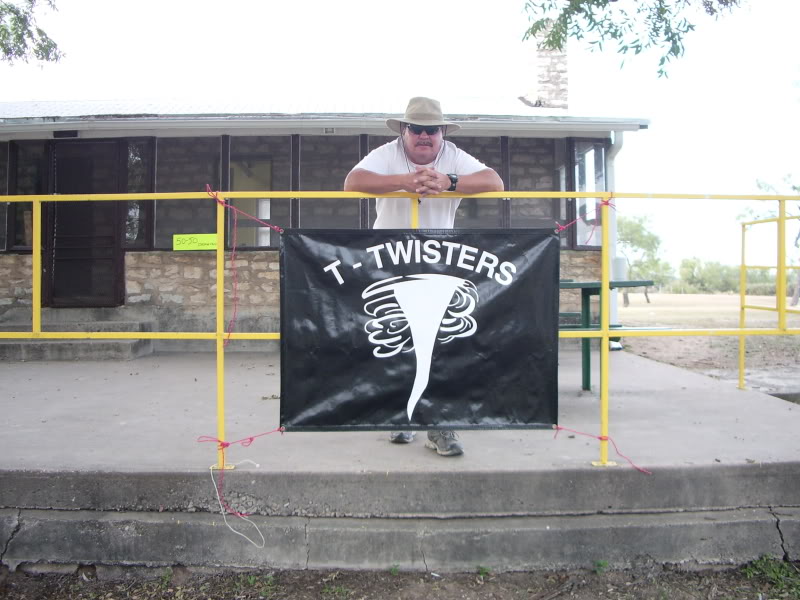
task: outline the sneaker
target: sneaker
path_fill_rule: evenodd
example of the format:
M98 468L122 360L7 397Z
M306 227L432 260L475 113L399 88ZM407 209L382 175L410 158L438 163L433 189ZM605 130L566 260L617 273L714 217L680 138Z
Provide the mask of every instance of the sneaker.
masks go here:
M457 440L457 436L455 432L451 430L443 430L439 431L428 431L428 440L425 445L428 448L435 450L440 456L455 456L463 454L463 447Z
M398 431L394 432L390 432L390 442L397 444L406 444L410 443L414 440L415 436L415 432L411 431Z

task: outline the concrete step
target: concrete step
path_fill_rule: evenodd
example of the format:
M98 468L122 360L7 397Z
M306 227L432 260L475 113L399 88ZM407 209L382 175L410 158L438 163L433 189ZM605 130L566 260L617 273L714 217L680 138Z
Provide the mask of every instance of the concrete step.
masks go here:
M605 568L639 568L665 564L690 569L712 565L733 566L767 555L798 559L798 547L785 544L784 538L795 539L800 532L800 509L786 509L777 516L766 509L740 509L722 512L613 515L494 519L468 519L446 520L339 519L287 517L248 517L249 522L216 514L22 510L0 510L0 539L5 549L1 562L12 570L31 567L40 572L50 570L63 573L66 566L93 565L104 568L124 566L226 568L405 570L436 572L474 572L478 564L495 572L550 569L592 569L602 560Z
M628 568L649 564L670 564L685 567L742 564L763 555L800 557L800 510L796 506L796 467L754 466L745 467L660 470L657 479L623 471L509 472L493 475L453 473L272 474L235 471L225 474L223 498L235 510L246 513L250 523L229 514L223 519L208 473L106 473L0 472L0 517L0 546L6 549L0 562L12 569L33 564L40 571L78 564L306 569L400 569L437 572L472 571L480 564L496 572L550 568L590 569L601 559L611 568ZM233 533L229 527L249 537L250 542Z
M11 361L51 361L74 360L129 360L152 354L154 345L152 340L125 339L121 340L79 340L75 339L65 340L41 339L0 339L0 360ZM153 324L149 322L129 321L102 321L76 322L60 321L42 324L42 332L124 332L153 331ZM15 323L0 325L0 331L13 332L30 331L31 325Z
M42 322L42 331L47 332L113 332L151 331L155 328L153 322L138 321L110 320L104 321L76 321ZM16 332L31 331L31 323L22 324L17 323L11 324L0 324L0 331Z
M0 340L0 361L70 361L93 360L130 360L151 354L153 350L152 340Z
M262 472L243 467L225 472L222 493L227 504L238 511L265 516L328 518L428 518L432 519L646 513L727 510L742 507L761 508L797 506L800 495L800 462L772 464L680 467L659 468L657 476L647 476L631 468L596 468L483 472L312 472ZM219 504L208 472L70 472L68 476L49 472L0 470L0 507L70 510L217 512Z

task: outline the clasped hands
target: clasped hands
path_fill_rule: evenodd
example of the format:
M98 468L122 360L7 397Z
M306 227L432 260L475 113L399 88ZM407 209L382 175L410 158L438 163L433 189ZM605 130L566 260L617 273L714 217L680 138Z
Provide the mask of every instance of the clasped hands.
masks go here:
M445 174L439 172L432 168L426 167L417 167L416 172L409 174L411 178L411 183L405 191L414 192L422 196L434 195L447 191L451 184L450 178Z

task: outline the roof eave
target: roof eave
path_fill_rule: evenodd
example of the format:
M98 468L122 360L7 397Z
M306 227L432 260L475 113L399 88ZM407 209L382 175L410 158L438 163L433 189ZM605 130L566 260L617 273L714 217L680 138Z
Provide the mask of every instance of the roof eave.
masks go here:
M75 117L41 117L0 119L0 136L1 140L50 137L54 131L75 130L82 137L102 137L136 135L183 136L246 132L250 135L275 135L295 133L330 135L353 135L363 133L378 135L393 135L385 124L386 116L318 115L92 115ZM560 137L603 136L615 131L633 131L647 128L648 121L641 119L551 116L530 117L469 115L453 115L452 119L464 128L455 135L473 135L484 136L505 135L521 137Z

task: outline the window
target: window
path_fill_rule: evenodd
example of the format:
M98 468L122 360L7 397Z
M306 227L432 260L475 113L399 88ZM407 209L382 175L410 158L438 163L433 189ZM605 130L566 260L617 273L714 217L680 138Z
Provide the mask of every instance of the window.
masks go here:
M510 170L511 176L510 189L516 191L531 191L564 190L567 182L558 177L555 165L556 155L556 147L564 144L563 140L528 138L511 138L510 143ZM561 216L563 200L548 198L512 198L510 221L513 228L554 228L556 222Z
M199 137L195 138L161 138L157 139L156 164L157 171L156 192L177 192L196 191L204 193L207 184L216 190L220 189L220 173L221 137ZM212 199L201 198L184 200L156 200L155 231L155 248L172 248L173 235L183 233L214 233L216 229L216 206Z
M231 138L230 179L230 191L260 191L265 190L284 191L290 189L291 174L290 155L290 136L253 136ZM235 199L233 203L239 209L266 222L282 227L288 227L290 223L290 200L286 198ZM237 248L279 247L279 233L252 220L239 217L237 229ZM232 220L229 215L228 227L232 227ZM232 243L230 228L229 237Z
M0 195L4 195L8 194L8 180L9 142L0 142ZM10 203L0 203L0 251L6 249L7 221L8 207Z
M503 200L494 198L464 198L461 202L457 211L455 222L455 228L499 228L502 224L502 210ZM458 147L476 158L499 173L502 173L502 163L500 137L477 137L457 136L453 141Z
M605 167L605 144L594 141L576 141L574 145L574 179L575 191L582 192L606 192ZM575 204L575 218L577 222L575 228L575 247L599 249L602 241L601 222L601 207L599 198L577 198Z
M302 136L300 150L300 190L311 191L341 191L346 177L352 168L359 160L359 140L357 136ZM360 204L358 199L304 199L300 200L299 224L301 228L360 228Z
M127 145L127 193L147 193L152 191L154 169L153 144L152 140L131 140L121 142ZM135 200L127 202L124 244L124 248L150 248L152 244L152 216L155 202L151 200Z
M11 156L16 159L16 167L14 173L10 173L11 179L10 193L22 195L41 195L47 193L48 142L44 140L13 142L11 148ZM8 232L7 247L20 249L32 247L32 203L11 203L8 212Z

